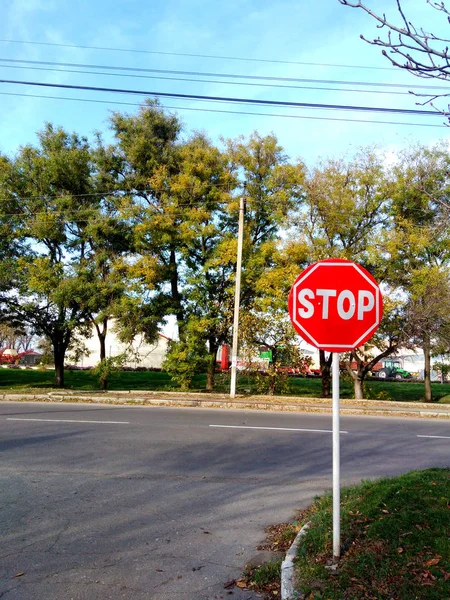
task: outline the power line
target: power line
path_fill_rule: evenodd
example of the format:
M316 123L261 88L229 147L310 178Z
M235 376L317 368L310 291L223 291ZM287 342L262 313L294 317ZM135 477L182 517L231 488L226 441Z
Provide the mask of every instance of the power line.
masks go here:
M64 89L127 94L179 99L188 99L192 100L228 102L242 104L250 104L262 106L273 106L297 108L307 108L369 112L379 112L393 114L409 114L427 116L442 117L441 113L434 111L411 109L388 108L382 107L372 107L348 105L337 105L318 103L307 103L297 102L225 97L174 93L160 92L115 88L50 83L0 79L0 83Z
M161 105L162 108L183 111L206 112L224 114L245 115L254 116L296 119L327 121L348 122L376 124L401 125L434 128L446 128L446 125L438 125L426 123L395 122L391 121L384 121L365 119L354 119L331 117L322 117L298 115L289 115L283 114L224 110L203 108L185 107L179 106ZM0 92L0 95L15 96L29 98L36 98L83 102L137 107L142 105L138 103L90 99L42 95Z
M232 56L210 55L206 54L184 53L145 50L139 49L121 48L81 45L19 40L0 39L0 42L7 43L35 45L81 49L86 49L143 54L186 57L239 61L263 63L284 64L310 66L315 66L338 68L367 69L373 70L398 71L398 69L391 67L383 67L363 65L341 64L295 61Z
M196 79L188 78L144 75L123 73L119 73L79 70L75 69L63 69L47 67L37 67L0 64L1 68L21 69L54 72L81 74L121 77L145 79L150 79L174 81L185 81L197 83L210 83L226 85L290 89L301 89L321 91L329 91L394 95L410 95L409 91L404 92L391 90L369 90L346 88L323 87L296 85L276 84L260 83L237 81L228 81L204 79Z
M103 65L80 63L63 62L17 59L0 58L0 61L12 64L22 64L56 66L74 68L101 69L115 71L138 72L207 77L216 77L233 78L245 80L280 81L286 82L307 83L333 84L363 86L382 87L411 89L413 87L417 89L439 90L444 91L449 89L441 86L419 85L412 86L405 84L380 82L354 81L338 80L284 77L274 76L263 76L255 75L211 72L157 69L151 68L118 66L112 65Z

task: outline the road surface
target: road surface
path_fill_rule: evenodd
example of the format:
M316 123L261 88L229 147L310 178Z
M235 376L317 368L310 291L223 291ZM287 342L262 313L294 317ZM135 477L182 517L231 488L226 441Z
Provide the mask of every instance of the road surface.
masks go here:
M7 403L0 404L0 471L2 498L0 505L0 598L8 600L100 600L126 598L136 600L255 600L256 593L224 589L224 583L238 576L264 537L265 526L291 519L297 509L306 507L315 496L331 488L331 415L137 407L50 403ZM450 465L450 425L449 421L348 416L341 418L341 475L343 483L357 482L364 478L397 474L411 469Z

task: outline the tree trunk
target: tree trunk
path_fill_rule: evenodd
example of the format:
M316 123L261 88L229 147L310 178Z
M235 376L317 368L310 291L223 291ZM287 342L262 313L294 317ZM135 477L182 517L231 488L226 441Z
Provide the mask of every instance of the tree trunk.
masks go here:
M63 342L59 341L52 340L54 351L55 375L55 387L62 388L64 387L64 370L65 348Z
M325 359L325 351L319 349L320 363L320 367L322 375L322 398L329 398L331 395L331 370L332 356L331 352L328 358L329 359Z
M356 400L360 400L364 398L364 387L363 385L365 376L368 370L365 368L364 361L358 354L355 350L350 353L350 358L346 366L348 371L352 377L354 385L354 397ZM351 366L353 362L356 362L357 367L356 371L353 371Z
M354 396L356 400L359 400L364 398L363 384L363 378L357 373L355 378L354 376Z
M102 332L103 333L99 333L100 351L100 362L103 362L106 358L106 334Z
M211 392L214 388L215 380L215 373L217 357L219 346L215 337L208 338L209 361L208 360L207 371L206 390Z
M268 395L272 396L275 394L276 386L277 375L276 372L269 375Z
M424 351L424 386L425 390L424 396L425 402L432 402L431 375L431 343L427 335L424 340L423 353Z
M96 323L92 315L90 317L94 323L99 341L100 347L100 362L103 362L106 358L106 338L108 326L108 317L104 317L102 321L102 328L100 328L100 324Z

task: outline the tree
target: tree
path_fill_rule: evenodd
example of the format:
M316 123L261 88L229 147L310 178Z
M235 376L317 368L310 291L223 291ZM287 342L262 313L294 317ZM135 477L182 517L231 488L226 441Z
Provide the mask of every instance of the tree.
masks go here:
M384 313L380 326L368 343L350 352L348 356L344 358L343 362L347 371L353 380L355 399L364 399L364 382L366 377L377 363L406 345L411 345L411 341L405 328L405 307L403 302L394 296L393 290L388 290L384 299Z
M140 109L137 115L114 113L111 118L110 125L115 139L113 143L106 146L99 135L95 156L98 186L104 190L115 191L116 200L121 202L120 214L134 226L134 249L141 259L134 263L129 275L142 284L142 290L152 291L152 303L155 315L173 313L181 324L184 318L181 301L178 244L178 240L182 215L171 209L171 199L160 182L178 172L178 147L180 143L181 125L177 117L164 112L157 101L147 101Z
M301 368L308 364L308 357L299 349L298 337L287 316L284 299L271 297L257 300L253 308L246 310L241 319L241 355L250 366L257 356L257 352L261 347L271 352L272 357L265 371L265 377L268 383L267 388L270 395L274 395L281 382L284 382L286 376L283 367ZM257 358L255 362L261 362Z
M308 173L306 178L304 202L297 214L291 233L291 238L286 249L286 254L301 268L312 262L332 257L349 259L360 263L375 275L375 266L380 260L377 249L382 228L388 217L386 212L387 198L384 186L384 172L381 160L371 148L363 149L350 161L329 159ZM331 369L332 355L319 350L320 366L322 374L322 397L330 397L331 388ZM359 383L355 379L355 394L359 394Z
M450 260L450 242L446 204L450 181L448 175L448 153L438 148L430 149L418 146L406 150L400 154L389 175L388 188L391 218L390 225L384 229L383 253L389 257L385 264L387 280L401 291L406 302L405 328L410 339L423 350L425 359L425 401L432 402L430 373L431 369L431 354L433 344L440 343L447 334L446 318L450 311L448 283Z
M436 79L448 81L450 74L450 52L449 47L450 39L427 31L422 27L413 23L408 17L400 0L396 0L397 12L400 18L398 23L390 22L384 14L380 14L369 8L360 0L353 2L346 0L337 0L343 5L361 9L371 16L378 24L377 28L388 31L385 36L370 40L361 35L361 39L371 44L382 48L382 54L390 61L393 66L401 68L419 77ZM450 19L450 11L443 1L426 0L426 4L432 9L442 14L444 27L447 27ZM428 95L428 102L432 103L436 98L448 97L448 93ZM440 111L445 115L449 114L450 109Z
M281 293L283 300L283 312L285 313L285 299L287 292L288 273L291 265L282 271L282 263L286 264L279 250L281 239L281 231L287 227L291 215L303 202L304 193L305 167L302 162L291 163L274 135L263 137L255 132L246 143L242 138L227 141L230 170L245 182L245 216L243 250L243 264L241 284L241 313L244 318L258 318L261 325L265 320L262 314L256 317L264 304L264 298L274 298ZM220 253L227 253L231 250L234 264L237 248L237 212L238 204L236 198L232 220L229 224L229 233L220 249ZM232 312L230 300L230 320ZM270 307L267 303L266 307L270 312Z
M0 348L8 348L15 349L19 351L26 351L30 349L34 339L34 336L23 327L13 327L6 323L0 323Z
M189 319L184 329L180 341L170 341L167 354L162 366L171 376L174 381L179 384L182 390L190 389L194 376L207 370L210 362L201 320Z
M27 324L34 334L46 336L52 344L55 364L55 385L61 388L64 384L64 357L73 335L77 331L84 332L88 325L88 315L83 306L86 297L83 282L76 273L76 267L83 255L84 247L82 231L86 222L93 218L96 212L95 199L92 195L90 150L87 140L48 125L39 134L39 146L24 146L8 167L7 183L10 201L15 203L15 221L14 234L17 238L14 252L3 256L3 264L9 261L7 286L9 293L2 295L3 315L11 323Z
M229 211L234 209L230 191L236 186L236 182L227 165L227 157L202 134L196 134L178 147L178 170L170 175L164 170L153 178L154 187L159 190L165 209L160 221L173 245L178 266L178 285L172 292L171 303L178 318L180 344L172 346L172 353L192 356L189 361L193 362L193 353L200 359L195 361L199 368L204 363L205 353L210 358L206 361L207 373L207 390L214 387L214 375L217 352L220 345L228 340L232 311L231 300L234 289L233 283L236 255L227 251L230 239L229 222Z
M425 402L433 402L431 383L431 356L433 352L433 346L450 346L450 328L447 317L450 313L450 269L435 266L419 268L412 273L411 280L410 295L407 320L410 337L413 343L423 349L424 357L424 384L425 392L424 396Z

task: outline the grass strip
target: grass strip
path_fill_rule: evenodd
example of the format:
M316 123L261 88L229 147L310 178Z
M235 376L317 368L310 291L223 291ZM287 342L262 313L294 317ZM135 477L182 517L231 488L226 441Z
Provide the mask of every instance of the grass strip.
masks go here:
M156 371L119 371L111 374L108 384L109 391L125 390L168 391L180 389L167 373ZM0 369L0 392L46 392L53 390L54 370L12 369ZM405 401L421 401L424 395L423 382L388 382L376 380L369 380L366 385L366 399ZM283 395L316 398L321 396L321 379L314 379L293 377L288 380ZM65 388L77 391L93 391L101 389L98 379L91 371L67 370L65 374ZM259 379L238 373L237 388L238 394L264 393L256 384ZM442 398L443 403L450 402L450 384L432 383L433 398L437 401ZM228 394L230 387L229 375L217 374L214 392ZM194 377L191 391L204 391L206 387L206 374L199 374ZM353 385L344 379L341 383L341 399L353 398Z
M441 600L450 596L450 469L434 469L415 471L396 477L364 482L360 485L341 490L341 531L342 553L337 571L330 570L332 550L332 496L327 495L319 499L301 516L304 521L311 520L311 525L299 550L296 566L299 591L306 600Z

